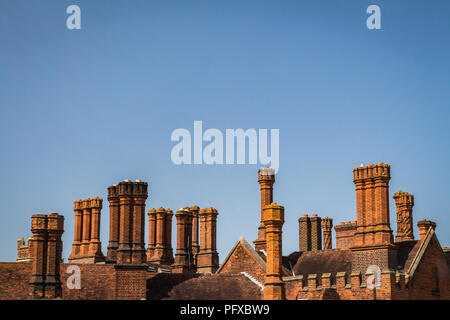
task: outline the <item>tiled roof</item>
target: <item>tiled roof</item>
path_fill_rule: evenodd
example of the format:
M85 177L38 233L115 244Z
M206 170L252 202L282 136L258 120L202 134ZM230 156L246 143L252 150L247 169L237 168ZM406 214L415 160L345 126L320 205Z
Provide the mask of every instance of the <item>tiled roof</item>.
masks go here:
M301 275L305 276L309 274L316 274L320 276L324 273L330 273L335 274L338 272L344 272L351 273L351 264L352 254L350 250L334 249L332 250L300 252L295 252L286 257L283 257L283 276Z
M219 274L214 274L212 275L204 275L191 278L181 282L171 288L164 300L248 300L258 300L262 299L262 292L259 286L243 275Z

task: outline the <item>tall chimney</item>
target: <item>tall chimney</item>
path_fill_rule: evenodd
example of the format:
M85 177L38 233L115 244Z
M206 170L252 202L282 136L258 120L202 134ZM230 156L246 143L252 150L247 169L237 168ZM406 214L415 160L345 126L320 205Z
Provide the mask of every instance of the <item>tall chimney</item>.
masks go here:
M323 239L323 249L325 250L332 249L332 233L333 221L331 218L327 217L326 216L323 220L322 218Z
M32 277L30 283L30 297L33 299L41 299L43 298L52 299L61 297L62 291L60 277L60 265L62 258L62 245L61 236L64 230L64 217L54 213L47 215L38 214L32 216L32 226L31 230L33 234L32 257Z
M261 219L260 224L258 230L258 238L254 242L255 246L255 250L258 252L262 250L266 251L266 234L263 221L263 208L273 202L273 185L275 182L275 173L274 169L268 167L264 167L258 170L258 181L260 185L261 201Z
M169 264L173 264L174 260L173 256L172 241L172 223L173 211L170 209L166 209L165 230L166 239L165 240L165 246L164 263Z
M109 241L107 255L108 260L113 261L117 261L117 251L119 244L119 203L118 188L117 184L112 186L108 187L108 196L110 215L110 224Z
M47 261L46 265L45 288L45 298L52 299L62 296L62 290L60 276L60 265L62 258L62 244L61 237L64 230L64 217L54 212L47 216Z
M190 209L191 213L193 214L192 223L192 250L194 257L194 264L196 264L197 254L198 254L200 249L199 240L199 212L200 208L199 207L194 205Z
M393 237L389 219L389 192L390 166L386 164L381 163L376 165L372 165L355 168L353 171L355 187L356 187L357 225L357 229L354 236L354 247L362 247L374 245L378 245L393 244Z
M149 223L149 240L147 252L147 261L152 261L154 258L156 246L156 209L153 208L148 211Z
M72 247L72 251L69 257L69 260L80 258L81 254L81 250L82 232L83 217L82 216L83 211L82 206L82 200L78 200L74 202L75 226L74 231L74 241Z
M314 214L310 217L311 233L311 250L316 251L318 250L322 250L322 235L321 222L321 218L316 215L318 214Z
M148 184L139 180L132 183L133 190L132 197L133 201L132 218L132 264L143 264L146 260L146 253L144 241L145 233L145 203L148 196Z
M192 215L190 211L184 208L182 208L176 212L177 226L177 248L174 263L172 267L172 272L177 273L183 273L187 272L192 271L193 263L191 247L192 235Z
M264 287L264 300L280 300L285 299L284 284L281 278L282 254L282 227L284 223L284 207L278 205L273 203L264 207L264 214L263 218L266 234L267 248L266 271Z
M299 251L303 252L310 251L311 251L312 247L311 240L311 226L310 219L306 213L305 215L304 215L298 219L299 225Z
M397 233L395 238L396 242L414 240L413 229L413 217L414 195L404 192L400 191L396 192L393 197L396 203L397 211Z
M91 205L90 200L89 198L82 201L82 208L83 212L82 215L83 219L82 228L82 234L81 253L81 257L87 257L89 254L90 233L91 225Z
M166 228L165 226L166 224L166 210L161 207L156 210L156 243L153 257L152 262L160 264L164 260L165 246L166 236L165 232Z
M197 271L200 273L215 273L219 266L219 259L216 246L216 229L217 217L218 213L216 209L211 207L202 209L199 213L200 223L200 234L201 232L200 250L197 256Z
M119 203L120 207L119 212L119 246L117 250L117 264L131 264L132 262L131 252L132 242L131 234L132 232L132 216L133 212L132 203L132 182L128 179L124 181L119 183L118 186Z
M96 198L91 199L90 203L91 211L91 230L89 249L89 256L92 257L92 262L97 263L95 262L104 261L104 257L101 249L100 232L101 212L103 200L98 197L94 197Z

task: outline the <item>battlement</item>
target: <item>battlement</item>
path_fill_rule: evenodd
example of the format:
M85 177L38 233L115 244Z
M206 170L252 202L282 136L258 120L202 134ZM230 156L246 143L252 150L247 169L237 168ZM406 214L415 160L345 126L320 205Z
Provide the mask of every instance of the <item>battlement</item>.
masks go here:
M373 270L368 270L364 273L366 280L372 275L372 279L368 281L363 281L363 275L361 271L343 272L301 275L282 277L284 284L285 282L287 299L355 299L359 300L372 299L391 299L391 285L394 284L397 292L408 287L408 276L404 273L387 270L381 272L377 281Z
M412 194L398 190L393 196L394 200L399 204L407 204L413 206L414 204L414 197Z
M371 164L367 166L359 167L353 169L354 181L355 183L362 180L379 178L388 179L388 181L391 177L390 172L390 165L382 163L376 164L378 165Z
M32 260L32 242L33 238L32 237L28 237L26 243L25 241L22 237L17 240L17 256L16 261L19 262L31 262Z

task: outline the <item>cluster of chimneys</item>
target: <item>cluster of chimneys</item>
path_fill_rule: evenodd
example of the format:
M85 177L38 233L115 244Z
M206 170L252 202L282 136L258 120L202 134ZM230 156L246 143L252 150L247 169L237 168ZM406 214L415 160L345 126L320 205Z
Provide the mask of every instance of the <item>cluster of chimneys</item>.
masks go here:
M144 243L145 217L145 203L148 196L148 184L139 180L133 182L126 180L108 188L108 197L110 212L110 230L107 257L101 253L100 230L100 218L103 199L97 198L74 201L75 223L74 241L69 261L76 263L95 263L102 262L126 265L145 265L152 264L169 268L176 273L192 272L213 273L218 269L219 264L216 246L216 221L218 213L214 208L201 209L196 206L181 208L175 213L176 223L177 247L174 257L171 243L173 212L167 208L149 209L148 214L149 234L147 250ZM340 224L335 227L337 248L354 248L374 246L393 246L394 242L389 219L389 192L390 166L382 163L353 169L357 206L357 220ZM59 264L61 260L61 239L64 218L56 213L46 215L32 215L32 239L26 246L23 239L19 239L18 250L24 254L31 251L33 257L32 296L50 298L60 296ZM258 171L258 179L261 195L261 220L258 229L258 237L254 242L256 251L266 256L266 278L264 296L268 299L283 298L283 285L281 279L281 268L282 226L284 222L284 208L273 202L273 186L275 182L275 174L273 169L265 167ZM321 218L315 214L311 216L305 215L299 218L299 248L302 252L332 249L332 234L333 222L331 218ZM412 210L414 203L414 196L408 193L399 191L394 194L397 210L397 229L396 242L414 240ZM436 228L436 223L424 219L418 223L420 239L424 238L430 228Z
M182 208L175 213L177 228L177 247L174 258L172 246L172 224L173 210L166 208L150 209L148 213L149 233L147 250L144 243L145 223L145 202L148 197L148 184L139 180L133 182L126 180L115 185L108 187L108 197L110 212L110 231L108 249L106 257L102 255L99 235L100 221L100 211L102 207L102 200L97 197L93 199L79 200L74 202L75 221L75 235L71 254L68 260L74 263L96 263L100 262L137 265L150 264L168 268L175 273L191 272L214 273L219 266L218 255L216 248L216 218L218 214L217 210L213 208L201 209L197 206Z

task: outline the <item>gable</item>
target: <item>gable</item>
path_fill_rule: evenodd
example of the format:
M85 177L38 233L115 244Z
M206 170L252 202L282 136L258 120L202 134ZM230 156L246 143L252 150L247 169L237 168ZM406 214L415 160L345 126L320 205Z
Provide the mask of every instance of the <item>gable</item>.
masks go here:
M232 249L224 261L221 265L216 273L219 274L240 274L244 272L250 275L256 279L261 283L264 283L264 278L265 274L266 264L264 261L245 239L241 237Z
M434 231L431 227L426 236L423 240L417 253L408 271L410 281L409 285L413 294L412 298L429 299L450 299L450 269L446 257Z

